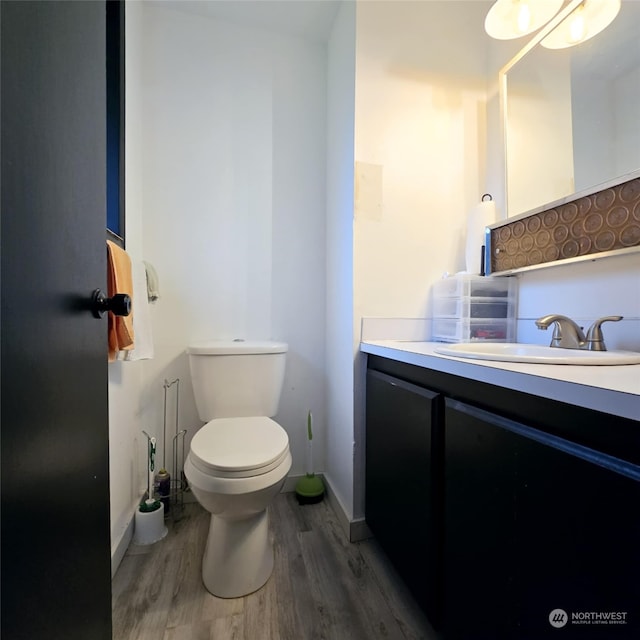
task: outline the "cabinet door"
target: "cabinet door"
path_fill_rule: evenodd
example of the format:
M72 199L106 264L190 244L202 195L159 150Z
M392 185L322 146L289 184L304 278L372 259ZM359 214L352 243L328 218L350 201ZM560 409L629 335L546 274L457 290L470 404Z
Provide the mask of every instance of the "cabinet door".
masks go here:
M515 443L511 434L495 427L485 419L458 411L458 404L445 399L445 451L444 460L445 492L444 519L444 625L446 639L483 640L518 637L509 635L517 626L515 586L516 578L515 520L516 500L514 484L517 473L515 469Z
M554 637L586 639L599 638L610 640L640 637L640 554L637 547L640 536L640 469L628 463L447 398L445 414L445 626L447 638L529 638L537 640ZM561 630L552 626L548 617L556 608L566 612L566 623Z
M373 533L434 625L438 625L438 591L436 587L440 574L440 556L435 552L439 541L441 500L435 491L441 471L441 448L437 426L438 394L375 371L369 371L367 375L366 418L366 520Z

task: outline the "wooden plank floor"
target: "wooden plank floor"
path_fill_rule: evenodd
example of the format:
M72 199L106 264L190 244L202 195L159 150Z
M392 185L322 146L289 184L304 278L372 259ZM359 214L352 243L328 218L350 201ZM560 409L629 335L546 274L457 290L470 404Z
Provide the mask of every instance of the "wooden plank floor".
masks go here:
M270 526L274 541L275 567L271 578L263 588L243 598L222 600L208 593L201 582L201 563L210 517L197 503L186 503L182 519L176 522L167 521L169 532L164 540L149 546L130 546L113 580L113 639L121 640L434 640L438 638L374 540L348 543L328 503L299 506L293 493L279 494L270 508Z

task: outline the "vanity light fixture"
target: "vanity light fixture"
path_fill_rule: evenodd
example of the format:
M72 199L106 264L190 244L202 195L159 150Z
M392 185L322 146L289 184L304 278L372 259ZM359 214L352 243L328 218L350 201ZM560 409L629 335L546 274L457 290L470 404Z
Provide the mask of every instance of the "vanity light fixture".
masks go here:
M621 6L621 0L584 0L584 2L579 6L539 43L544 47L550 49L563 49L579 44L595 36L607 27L619 13Z
M556 15L563 4L565 0L497 0L486 16L484 26L488 35L496 39L505 40L518 38L530 34L546 24Z

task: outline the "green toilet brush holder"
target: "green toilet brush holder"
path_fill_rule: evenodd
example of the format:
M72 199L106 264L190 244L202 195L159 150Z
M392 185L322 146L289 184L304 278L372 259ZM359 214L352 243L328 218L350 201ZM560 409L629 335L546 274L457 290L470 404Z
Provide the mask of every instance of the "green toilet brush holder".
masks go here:
M309 410L307 418L307 431L308 441L307 446L306 469L307 467L306 475L300 478L296 484L295 490L297 498L299 504L310 504L320 502L323 498L325 489L322 479L314 474L312 444L313 440L312 423L312 415Z

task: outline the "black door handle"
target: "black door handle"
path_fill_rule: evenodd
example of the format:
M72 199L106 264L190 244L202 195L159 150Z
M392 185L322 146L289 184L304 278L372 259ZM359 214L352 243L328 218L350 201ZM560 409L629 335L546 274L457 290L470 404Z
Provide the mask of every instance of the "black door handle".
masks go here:
M129 295L125 294L116 294L110 298L105 297L99 288L92 293L91 306L91 310L94 317L100 319L106 311L110 311L119 316L128 316L131 311L131 299Z

